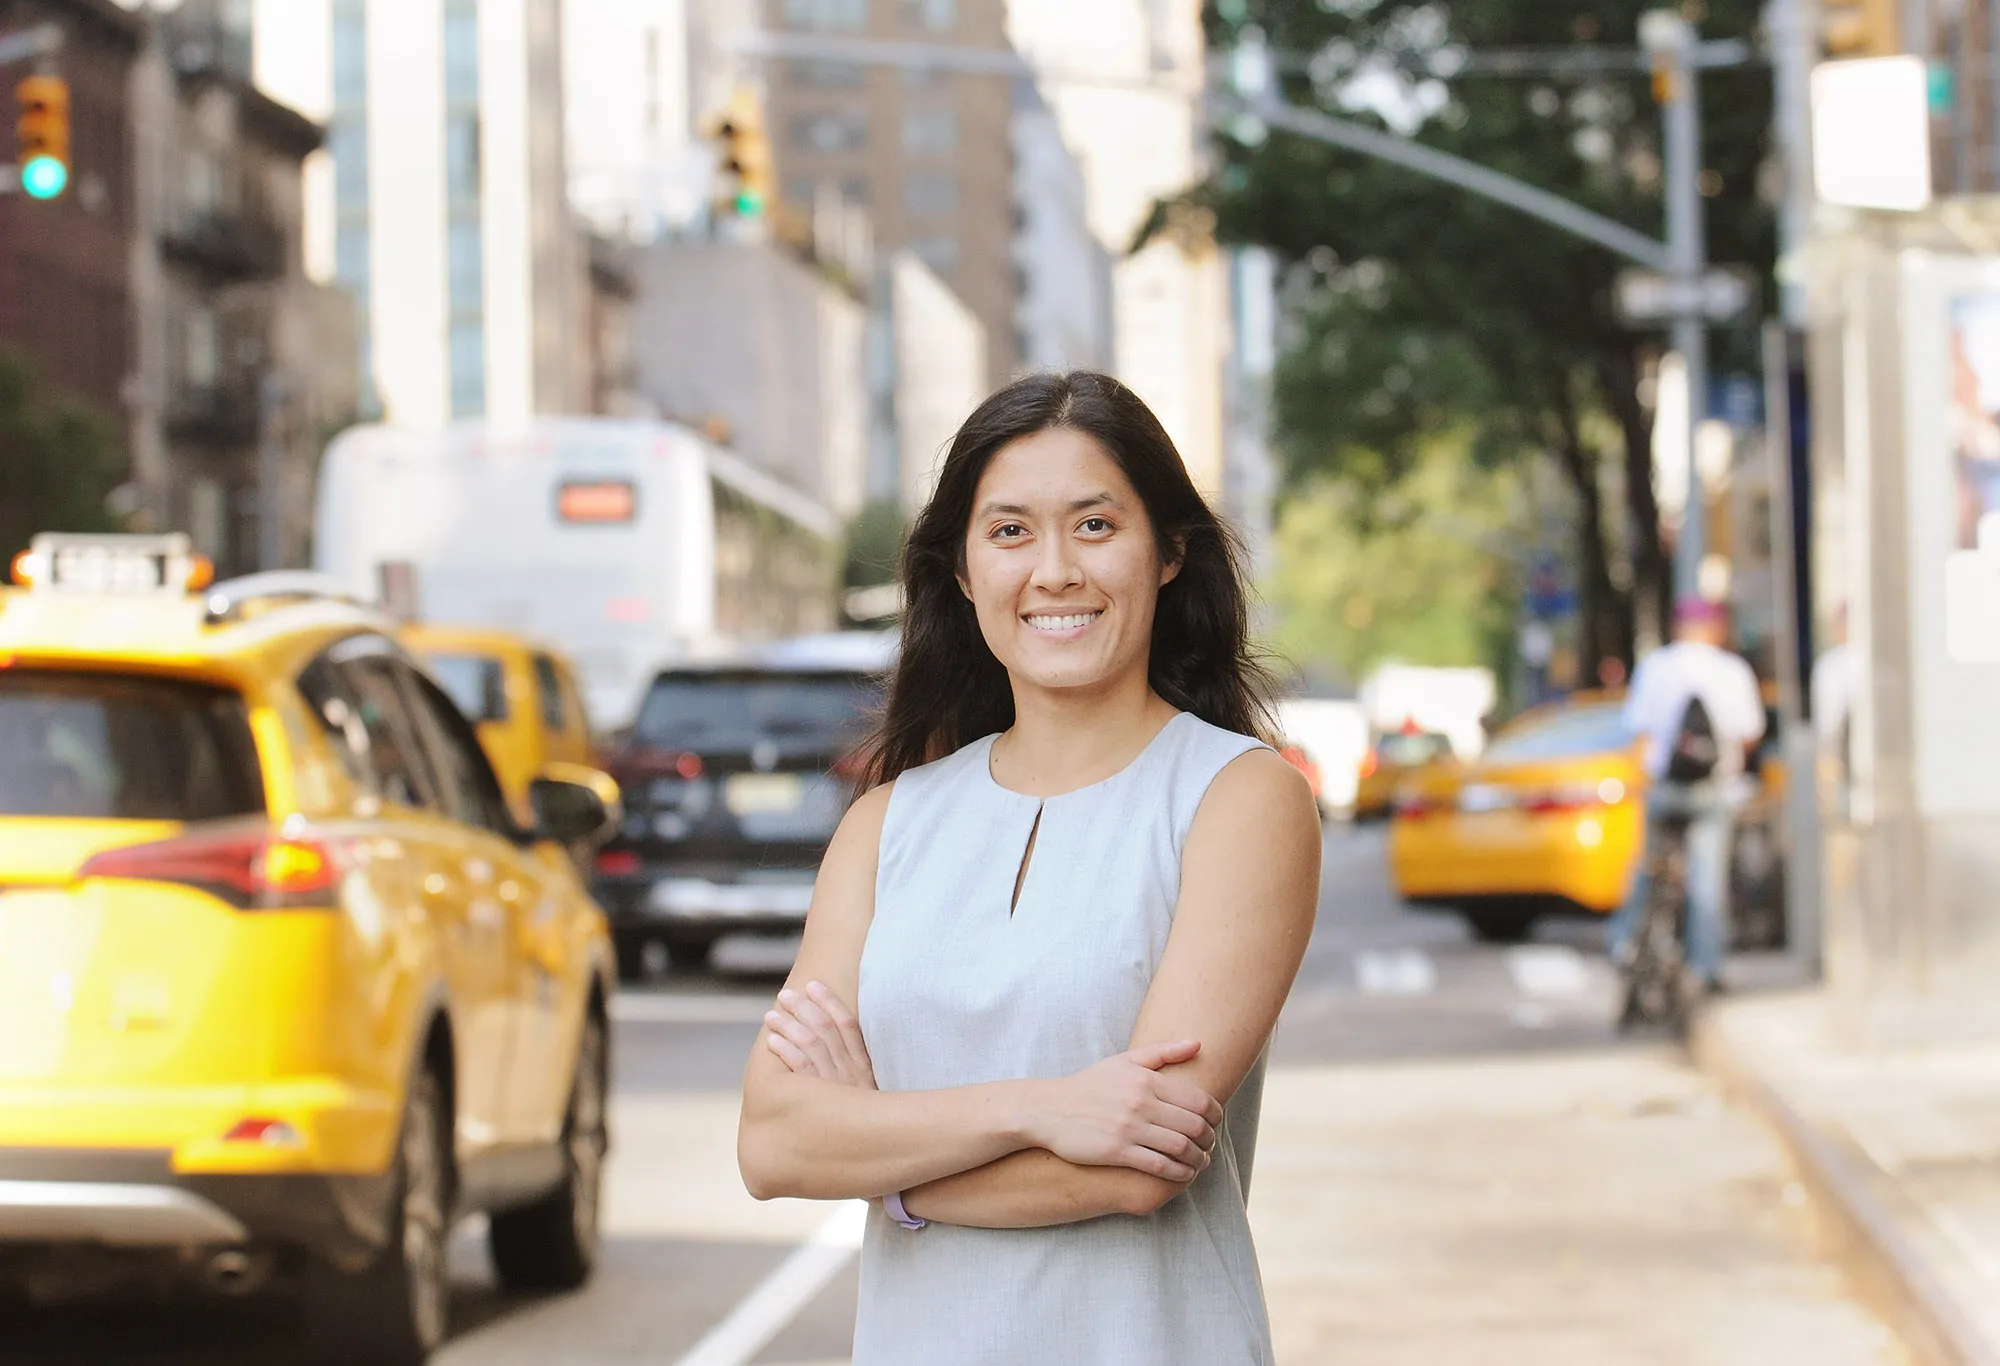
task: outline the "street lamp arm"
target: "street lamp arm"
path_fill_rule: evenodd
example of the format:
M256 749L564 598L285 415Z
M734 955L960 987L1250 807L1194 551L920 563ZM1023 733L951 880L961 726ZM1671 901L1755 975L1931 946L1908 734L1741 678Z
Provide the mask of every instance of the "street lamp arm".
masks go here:
M1216 101L1226 109L1249 114L1276 128L1387 161L1500 203L1604 247L1639 264L1661 271L1673 271L1675 264L1665 244L1623 224L1519 180L1444 151L1349 120L1267 99L1251 102L1223 96Z

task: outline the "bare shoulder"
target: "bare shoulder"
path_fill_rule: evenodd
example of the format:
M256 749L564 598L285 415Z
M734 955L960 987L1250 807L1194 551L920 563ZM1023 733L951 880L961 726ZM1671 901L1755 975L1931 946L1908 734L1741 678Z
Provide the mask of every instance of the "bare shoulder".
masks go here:
M1321 837L1319 814L1309 783L1293 765L1271 749L1261 747L1247 751L1226 764L1211 782L1197 810L1184 853L1184 865L1190 867L1214 860L1239 868L1246 862L1272 862L1274 871L1317 870Z
M1264 816L1287 815L1310 821L1317 828L1317 808L1306 776L1274 750L1260 746L1232 759L1215 777L1201 803L1197 824L1213 810L1223 813L1257 812Z

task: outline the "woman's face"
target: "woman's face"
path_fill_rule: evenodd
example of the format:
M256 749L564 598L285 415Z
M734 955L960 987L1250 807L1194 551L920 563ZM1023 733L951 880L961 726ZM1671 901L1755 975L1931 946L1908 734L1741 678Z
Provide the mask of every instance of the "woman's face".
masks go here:
M1162 564L1145 506L1121 468L1091 437L1073 430L1056 427L1016 440L993 456L978 485L966 538L963 588L971 600L987 645L1016 682L1052 689L1089 688L1147 670L1157 593L1178 572L1178 564Z

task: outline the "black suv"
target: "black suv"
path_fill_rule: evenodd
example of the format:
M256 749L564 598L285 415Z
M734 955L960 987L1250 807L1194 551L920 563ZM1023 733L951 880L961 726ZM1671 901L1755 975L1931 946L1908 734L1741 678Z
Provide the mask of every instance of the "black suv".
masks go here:
M754 665L678 666L656 675L630 729L616 737L603 762L624 791L625 817L619 833L598 854L594 891L610 916L621 972L628 980L647 975L649 947L660 943L675 968L705 968L716 940L729 933L792 934L803 926L819 862L855 790L858 745L864 740L881 695L884 673L877 667L758 663Z

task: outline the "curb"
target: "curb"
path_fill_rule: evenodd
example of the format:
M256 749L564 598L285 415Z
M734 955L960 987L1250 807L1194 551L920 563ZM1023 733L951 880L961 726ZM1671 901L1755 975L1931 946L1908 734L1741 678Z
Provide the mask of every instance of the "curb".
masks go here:
M2000 1348L1963 1311L1929 1260L1905 1230L1927 1218L1859 1149L1816 1127L1793 1107L1733 1046L1717 1016L1727 1007L1707 1007L1697 1017L1688 1043L1698 1065L1751 1105L1780 1139L1846 1272L1866 1303L1891 1327L1920 1366L2000 1366Z

